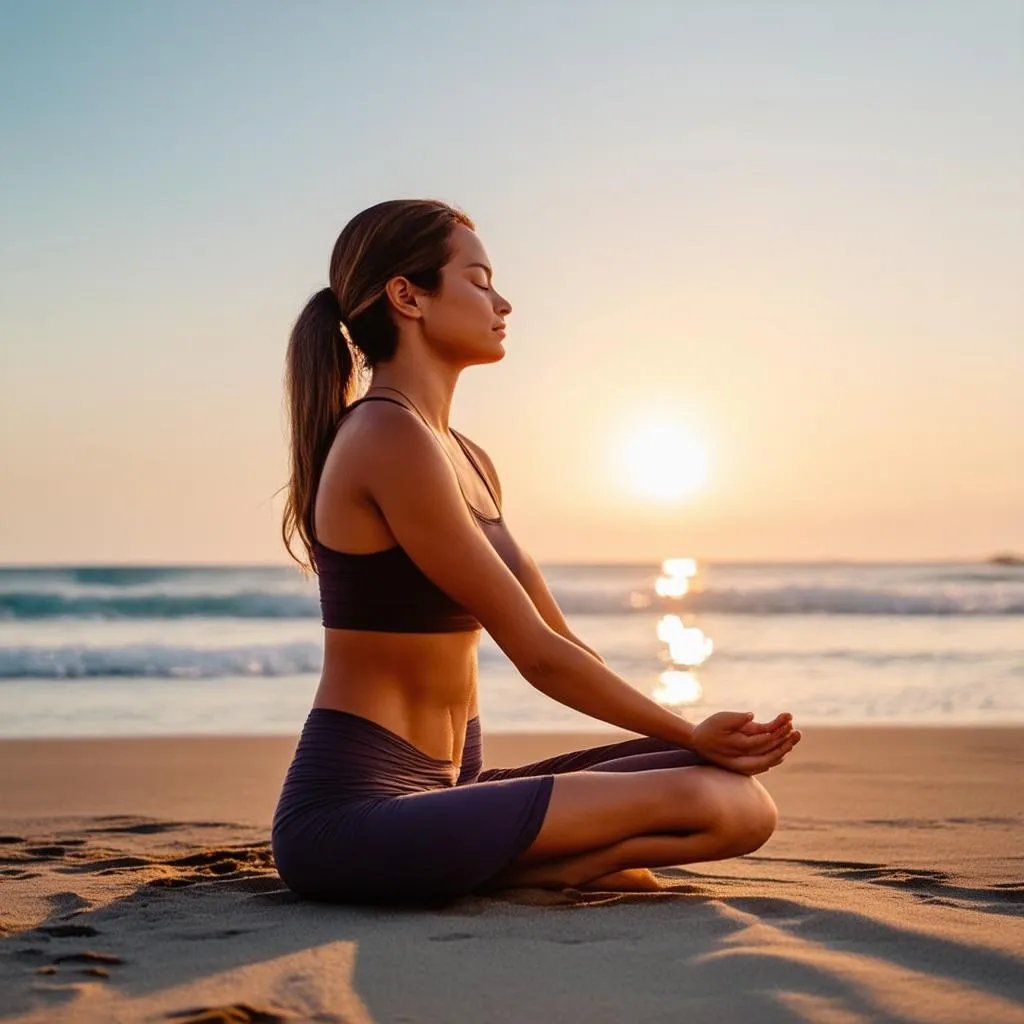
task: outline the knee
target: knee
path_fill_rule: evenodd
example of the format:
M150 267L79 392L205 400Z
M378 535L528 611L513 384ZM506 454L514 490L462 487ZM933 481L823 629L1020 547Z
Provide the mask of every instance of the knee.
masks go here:
M724 822L723 831L732 857L754 852L766 843L778 826L778 812L773 798L754 777L736 776L739 781Z

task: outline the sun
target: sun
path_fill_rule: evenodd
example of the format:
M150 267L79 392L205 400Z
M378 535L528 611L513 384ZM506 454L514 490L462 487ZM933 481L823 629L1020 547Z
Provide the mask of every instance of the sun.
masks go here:
M666 422L645 424L631 431L622 449L623 468L634 490L644 497L662 501L677 500L699 488L707 478L709 461L706 449L685 428Z

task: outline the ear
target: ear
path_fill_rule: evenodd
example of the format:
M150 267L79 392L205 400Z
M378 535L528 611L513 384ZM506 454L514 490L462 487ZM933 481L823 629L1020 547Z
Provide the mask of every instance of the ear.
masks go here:
M416 288L406 277L396 276L388 280L385 286L385 292L392 306L398 314L413 319L422 319L423 312L419 304L419 294Z

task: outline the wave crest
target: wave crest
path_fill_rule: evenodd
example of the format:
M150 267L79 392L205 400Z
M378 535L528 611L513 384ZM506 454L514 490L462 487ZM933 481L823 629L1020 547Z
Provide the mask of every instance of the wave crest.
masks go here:
M753 615L825 614L836 615L931 616L962 615L1024 615L1024 588L994 586L953 591L937 589L915 591L842 587L786 586L753 589L711 588L676 599L658 597L645 590L609 588L591 591L553 584L551 588L564 613L600 615L682 611ZM157 593L71 594L52 591L25 591L0 593L0 619L23 620L66 618L107 620L128 619L232 618L237 619L319 619L320 609L316 592L287 592L267 590L230 593L161 594Z

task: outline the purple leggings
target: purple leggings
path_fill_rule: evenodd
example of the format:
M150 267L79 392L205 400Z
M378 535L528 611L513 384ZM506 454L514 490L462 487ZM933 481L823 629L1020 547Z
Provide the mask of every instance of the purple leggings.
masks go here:
M305 898L335 902L439 904L481 890L530 846L542 827L556 774L578 771L635 771L709 763L691 750L655 738L636 738L566 753L522 766L484 770L479 718L469 721L461 766L431 757L377 722L346 712L314 707L307 718L283 786L273 821L272 848L278 871L288 887Z

